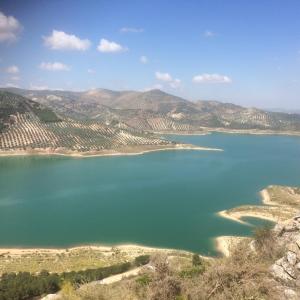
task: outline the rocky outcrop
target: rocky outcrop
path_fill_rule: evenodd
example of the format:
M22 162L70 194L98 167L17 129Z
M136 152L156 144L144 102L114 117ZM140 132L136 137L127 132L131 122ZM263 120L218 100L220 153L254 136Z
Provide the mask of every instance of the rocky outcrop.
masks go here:
M285 299L289 299L293 300L300 299L300 217L299 215L290 220L289 220L284 223L278 224L274 227L274 231L276 235L276 242L278 243L278 247L282 247L283 251L283 256L279 259L272 265L270 269L272 274L274 278L278 284L278 289L282 291Z

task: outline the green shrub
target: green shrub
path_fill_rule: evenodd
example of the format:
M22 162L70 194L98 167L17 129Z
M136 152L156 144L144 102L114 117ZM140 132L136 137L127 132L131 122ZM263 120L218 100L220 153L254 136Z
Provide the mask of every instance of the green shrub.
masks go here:
M152 280L149 276L148 274L145 274L141 276L136 279L136 283L137 283L142 286L146 286L149 285L149 284Z
M150 260L150 256L148 255L142 255L135 258L135 264L136 266L140 266L148 264Z
M194 254L192 258L192 262L193 266L198 266L203 264L203 263L199 255L198 254Z
M204 265L200 265L202 266L196 266L183 270L179 273L179 276L182 278L192 278L197 276L201 274L205 271L205 269Z

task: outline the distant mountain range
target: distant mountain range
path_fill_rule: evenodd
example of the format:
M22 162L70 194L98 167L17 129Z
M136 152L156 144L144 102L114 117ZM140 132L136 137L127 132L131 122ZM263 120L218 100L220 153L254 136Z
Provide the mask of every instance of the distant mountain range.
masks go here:
M109 126L126 128L129 130L136 130L154 132L169 132L173 133L184 132L198 132L203 130L220 128L226 130L259 130L280 131L284 132L289 131L300 131L300 115L280 112L274 112L253 108L246 108L233 104L214 101L200 101L192 102L179 97L168 94L160 90L151 90L146 92L130 91L114 91L103 89L97 89L81 92L42 90L29 90L10 88L9 91L23 96L50 108L60 116L72 118L78 120L96 120Z

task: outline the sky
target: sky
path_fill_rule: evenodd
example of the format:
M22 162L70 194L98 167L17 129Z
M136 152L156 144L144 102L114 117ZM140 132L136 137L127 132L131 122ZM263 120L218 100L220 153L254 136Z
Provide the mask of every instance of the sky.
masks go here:
M0 86L5 87L13 86L29 89L58 89L79 91L95 88L103 88L115 90L134 90L145 91L157 88L190 100L214 100L264 108L300 109L300 0L191 0L187 1L171 0L132 1L120 0L88 0L84 1L56 0L0 0Z

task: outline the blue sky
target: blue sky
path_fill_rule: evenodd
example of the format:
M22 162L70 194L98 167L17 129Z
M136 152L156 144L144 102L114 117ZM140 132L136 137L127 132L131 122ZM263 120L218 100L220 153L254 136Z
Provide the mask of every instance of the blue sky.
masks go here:
M193 100L202 99L226 101L248 106L300 109L300 2L296 0L260 0L244 1L240 0L174 1L70 1L42 0L30 1L0 0L0 85L27 88L41 88L75 90L84 90L92 88L105 88L117 90L144 90L156 88Z

